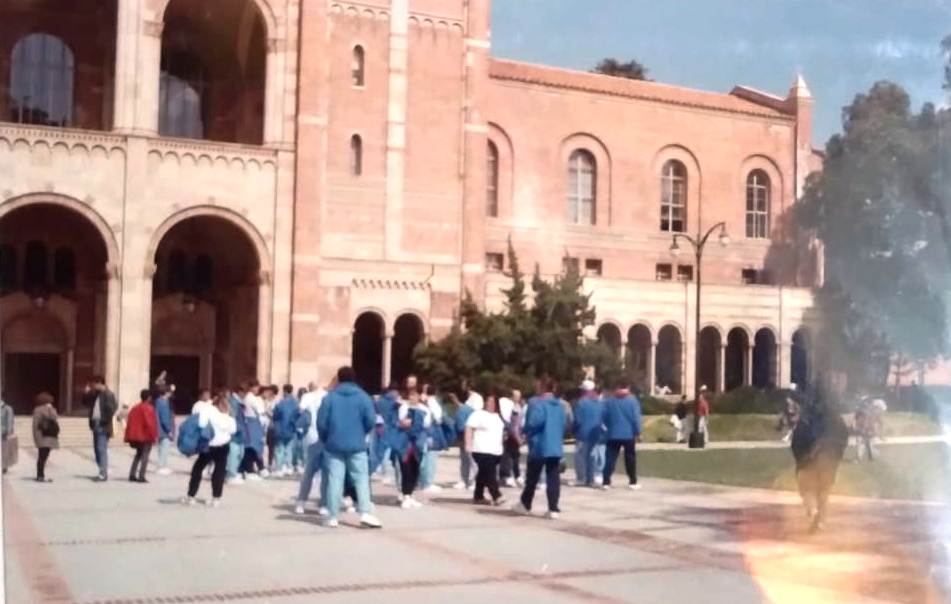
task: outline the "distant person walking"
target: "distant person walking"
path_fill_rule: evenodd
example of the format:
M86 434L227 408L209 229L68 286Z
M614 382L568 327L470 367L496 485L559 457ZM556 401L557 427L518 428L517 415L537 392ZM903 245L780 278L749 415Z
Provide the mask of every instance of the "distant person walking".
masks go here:
M688 413L688 409L685 395L683 394L675 406L674 412L671 417L671 423L675 430L675 443L681 443L685 442L685 424Z
M320 510L326 514L325 500L326 482L326 473L320 471L323 464L323 448L317 428L317 418L320 407L327 393L325 389L317 387L316 383L312 382L308 385L307 391L301 396L299 409L302 418L306 419L307 429L303 437L303 441L306 448L306 455L305 464L299 487L297 502L295 509L295 514L304 514L306 503L310 496L314 478L319 471L321 475L321 486L320 490L321 506ZM330 390L334 387L335 383L331 381Z
M113 435L113 417L117 409L116 397L106 386L102 376L95 376L92 381L87 387L87 400L90 404L88 419L93 438L93 443L95 458L98 469L97 480L101 482L108 480L108 443Z
M710 442L709 423L710 409L709 392L706 386L701 386L701 390L697 401L695 410L697 423L696 426L697 431L702 435L704 446Z
M168 464L168 456L175 439L175 420L168 394L167 386L157 385L154 390L153 402L158 425L158 469L157 473L161 475L170 475L172 471Z
M337 374L337 387L326 395L320 405L317 417L317 427L320 440L324 446L324 466L323 471L327 472L327 505L328 515L324 524L329 527L337 527L340 506L344 489L345 478L348 473L353 481L361 525L378 529L382 524L373 514L373 506L370 497L367 437L374 428L376 416L372 401L365 391L357 385L355 371L349 367L341 367Z
M561 402L554 394L554 382L549 378L539 379L538 394L529 401L524 432L528 442L528 455L525 484L519 501L512 510L518 513L526 514L530 513L534 496L542 471L546 472L548 511L546 516L551 519L559 519L560 482L559 469L563 456L563 441L567 424L567 417Z
M288 476L293 474L294 467L293 463L294 449L297 431L297 422L300 415L299 402L293 394L293 386L289 384L283 387L284 397L274 406L272 414L275 452L276 476Z
M504 451L502 460L500 464L500 478L506 486L513 487L524 485L521 474L520 461L521 447L523 442L522 431L525 414L525 405L520 390L513 389L510 398L499 398L500 412L507 428L503 441Z
M497 506L505 503L500 491L498 468L504 451L503 444L505 426L499 411L496 395L489 395L484 400L484 408L473 412L466 422L465 441L465 449L470 452L477 467L473 500L477 504L485 504L490 502L484 497L486 488L492 499L491 504Z
M146 475L149 458L153 444L158 440L159 431L155 408L152 403L154 395L147 389L143 389L140 393L140 402L131 408L128 414L125 432L125 440L136 452L129 470L129 482L147 483Z
M575 485L591 487L602 483L605 460L605 446L606 440L603 420L605 404L598 395L595 383L589 379L581 383L581 397L578 402L574 414L573 431L576 441L575 464Z
M840 414L823 397L821 384L817 383L812 400L803 405L801 416L793 432L791 448L795 461L799 489L807 515L810 521L810 530L814 532L821 530L826 519L828 499L835 480L838 468L848 444L848 429Z
M46 475L45 470L51 451L60 447L58 437L60 429L52 395L45 391L36 396L32 422L32 430L34 443L38 451L36 467L36 481L42 483L53 482Z
M199 427L203 428L211 426L213 434L207 449L199 454L192 467L185 504L193 505L201 483L203 473L208 464L213 464L211 480L212 486L212 498L206 502L211 507L219 507L222 496L226 473L226 467L230 441L237 428L236 420L231 414L231 409L226 392L222 391L217 393L212 402L200 400L193 406L192 414L198 416Z
M630 383L625 379L621 379L613 397L606 400L604 406L603 422L606 430L607 443L605 464L603 474L603 488L609 490L619 453L623 449L625 469L629 480L629 489L639 489L636 467L636 456L635 439L639 437L641 432L641 409L639 401L630 393Z
M400 493L402 498L401 505L402 509L419 508L422 504L412 496L418 485L421 463L426 451L428 437L433 423L429 407L422 402L419 391L415 388L405 392L398 411L398 423L401 433L394 441L393 447L399 456L401 478Z

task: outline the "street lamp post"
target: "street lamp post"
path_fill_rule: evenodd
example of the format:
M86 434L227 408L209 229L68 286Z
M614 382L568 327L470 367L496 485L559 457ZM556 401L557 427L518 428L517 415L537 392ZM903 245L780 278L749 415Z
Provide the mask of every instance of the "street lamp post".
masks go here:
M676 259L682 251L677 241L682 239L690 243L695 253L696 289L695 316L695 405L695 419L693 432L688 440L690 448L703 448L704 442L700 432L699 400L701 384L700 375L700 311L701 289L701 263L704 250L710 236L719 228L719 243L725 247L730 241L724 222L719 222L711 227L702 237L695 238L682 233L675 233L669 250Z

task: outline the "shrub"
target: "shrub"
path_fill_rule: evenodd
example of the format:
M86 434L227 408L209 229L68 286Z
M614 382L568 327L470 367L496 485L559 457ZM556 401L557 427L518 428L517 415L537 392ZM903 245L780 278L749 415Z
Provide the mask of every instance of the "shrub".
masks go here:
M762 390L748 386L744 386L725 393L715 395L711 401L711 414L778 414L783 410L789 390Z
M641 406L642 415L670 415L674 409L674 403L670 402L666 400L649 395L644 395L639 398Z

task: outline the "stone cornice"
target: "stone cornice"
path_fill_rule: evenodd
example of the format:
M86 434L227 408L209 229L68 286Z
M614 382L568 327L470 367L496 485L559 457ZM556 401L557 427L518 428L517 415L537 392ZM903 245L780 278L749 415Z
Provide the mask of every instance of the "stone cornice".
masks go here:
M352 285L355 289L374 290L416 290L427 291L431 289L430 285L427 281L423 281L399 279L381 279L353 278Z

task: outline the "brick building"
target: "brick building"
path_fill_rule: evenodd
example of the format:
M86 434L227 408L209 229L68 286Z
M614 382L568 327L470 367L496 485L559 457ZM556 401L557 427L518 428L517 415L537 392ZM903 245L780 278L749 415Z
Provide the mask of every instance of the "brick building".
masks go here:
M811 147L812 99L801 78L781 97L742 87L719 94L492 59L488 0L284 0L74 0L67 12L54 0L16 1L0 5L0 320L4 392L20 410L28 410L31 392L52 390L62 411L77 407L83 383L100 372L125 401L163 370L186 391L252 378L275 382L325 380L338 365L353 362L368 388L408 372L414 344L449 332L463 290L491 309L499 306L506 241L511 239L523 263L550 275L577 261L599 311L590 335L613 344L637 370L643 386L689 392L693 382L695 262L669 254L675 233L696 234L723 221L730 244L710 246L704 260L700 377L711 388L782 385L807 379L810 361L809 329L817 325L810 289L821 279L821 245L792 230L786 219L807 175L821 162Z

